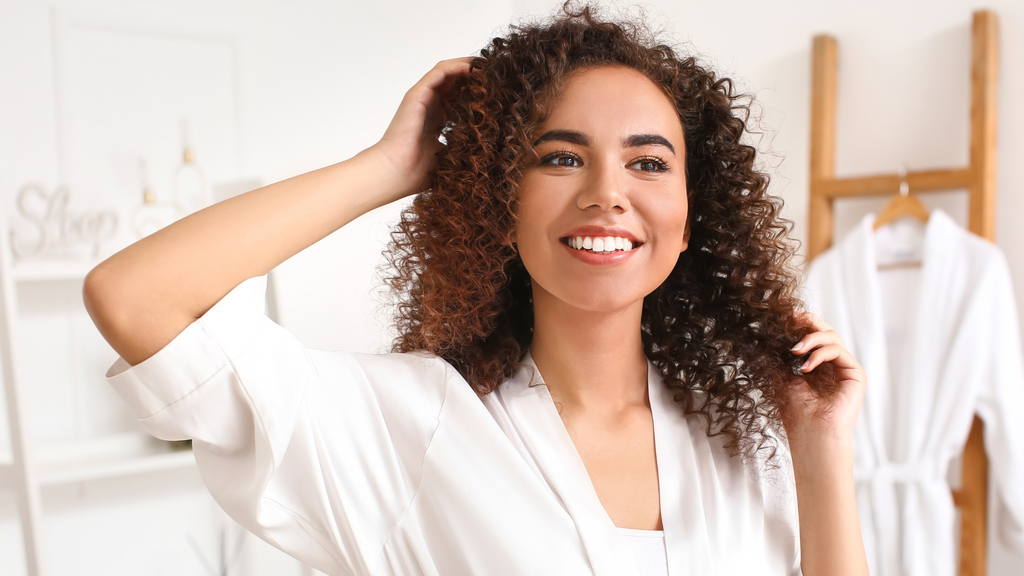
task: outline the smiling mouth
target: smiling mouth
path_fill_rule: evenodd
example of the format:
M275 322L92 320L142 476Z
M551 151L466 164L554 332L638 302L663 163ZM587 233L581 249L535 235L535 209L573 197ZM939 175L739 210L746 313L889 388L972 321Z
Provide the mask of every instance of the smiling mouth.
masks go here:
M574 237L565 237L560 239L561 242L573 249L598 254L604 254L616 252L627 252L638 248L644 244L641 242L634 242L626 238L611 236L600 237L594 236L576 236Z

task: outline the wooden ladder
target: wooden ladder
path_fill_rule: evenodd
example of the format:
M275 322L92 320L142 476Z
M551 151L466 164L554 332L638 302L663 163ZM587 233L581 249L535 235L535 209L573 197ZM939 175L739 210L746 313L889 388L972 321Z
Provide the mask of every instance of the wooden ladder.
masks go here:
M969 166L965 167L908 172L905 178L914 193L968 189L969 231L995 242L997 88L998 84L998 19L994 12L982 10L973 13ZM830 247L834 228L833 200L837 198L891 195L899 192L900 177L895 174L837 178L835 174L835 153L837 74L837 42L832 36L820 35L813 39L810 169L810 192L808 258L812 259ZM976 415L962 455L962 480L960 489L953 490L953 499L961 514L961 537L959 559L959 576L986 576L988 461L984 448L982 422Z

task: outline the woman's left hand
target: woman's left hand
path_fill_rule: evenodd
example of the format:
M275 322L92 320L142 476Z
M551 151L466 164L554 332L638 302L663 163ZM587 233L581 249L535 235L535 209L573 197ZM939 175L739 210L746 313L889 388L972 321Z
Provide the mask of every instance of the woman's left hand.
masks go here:
M816 328L815 332L808 334L797 343L792 350L795 355L802 356L810 354L801 370L805 374L813 371L824 363L832 363L839 386L838 392L831 398L822 398L811 388L803 377L798 376L793 379L790 390L790 413L786 419L786 431L791 444L795 442L852 442L853 430L860 411L866 387L866 376L862 367L847 349L838 333L817 316L804 312L804 319Z
M803 373L813 372L826 362L832 364L839 387L830 398L821 398L809 385L805 378L797 376L791 382L788 412L783 419L791 452L799 515L802 574L809 576L868 576L868 569L857 511L853 470L853 431L861 408L866 386L865 372L843 343L837 332L816 316L806 313L803 319L817 330L801 339L793 349L793 353L800 356L810 354L801 369Z

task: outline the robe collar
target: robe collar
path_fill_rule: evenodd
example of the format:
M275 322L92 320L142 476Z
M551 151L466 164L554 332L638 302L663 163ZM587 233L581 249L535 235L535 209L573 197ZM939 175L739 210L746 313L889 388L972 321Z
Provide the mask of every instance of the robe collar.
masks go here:
M534 459L544 480L560 499L575 523L596 576L639 576L639 570L631 548L605 511L583 462L552 400L548 389L531 355L527 354L516 374L497 390L526 448ZM648 389L654 425L656 458L659 477L661 512L670 576L711 573L712 561L704 510L697 474L697 457L686 420L663 384L659 370L648 360Z
M950 246L964 231L942 210L937 209L932 211L924 233L921 278L921 291L913 303L916 311L911 337L913 344L909 351L914 369L906 382L890 383L889 359L887 349L881 287L876 259L876 242L873 227L876 215L867 214L855 229L837 245L842 281L847 292L846 298L850 319L858 319L850 324L850 346L868 375L873 393L866 394L864 420L866 428L860 438L869 444L875 464L885 464L893 455L887 453L885 437L885 399L891 386L911 386L923 402L927 402L936 370L932 343L934 315L943 311L944 304L936 300L943 296L937 288L955 273L951 270L960 264L951 256ZM907 427L913 434L906 451L911 459L922 443L917 431L927 428L926 416L930 409L906 415L911 420Z

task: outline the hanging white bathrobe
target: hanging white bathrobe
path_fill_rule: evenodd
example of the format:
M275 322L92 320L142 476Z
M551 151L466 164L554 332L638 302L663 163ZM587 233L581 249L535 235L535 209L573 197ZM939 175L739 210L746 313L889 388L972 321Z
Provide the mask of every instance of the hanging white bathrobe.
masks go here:
M263 315L265 279L252 279L239 286L154 356L132 368L121 359L108 372L109 380L152 434L162 439L192 439L199 472L218 503L242 525L271 544L330 575L558 575L639 576L638 563L627 540L610 519L531 359L510 379L482 401L451 366L436 357L409 354L371 355L310 350ZM799 537L795 493L784 445L776 468L763 474L724 453L721 438L708 438L699 419L683 417L651 365L649 383L669 575L799 575Z
M954 506L946 476L952 459L960 454L976 412L983 419L1000 534L1005 543L1024 552L1024 374L1016 308L1005 258L996 246L960 228L948 215L936 209L918 239L919 246L903 244L887 226L873 233L874 215L869 215L839 244L812 262L805 288L809 307L837 330L869 376L865 401L855 432L855 471L859 514L872 576L951 576L955 575ZM877 254L903 250L920 251L921 267L878 271Z

